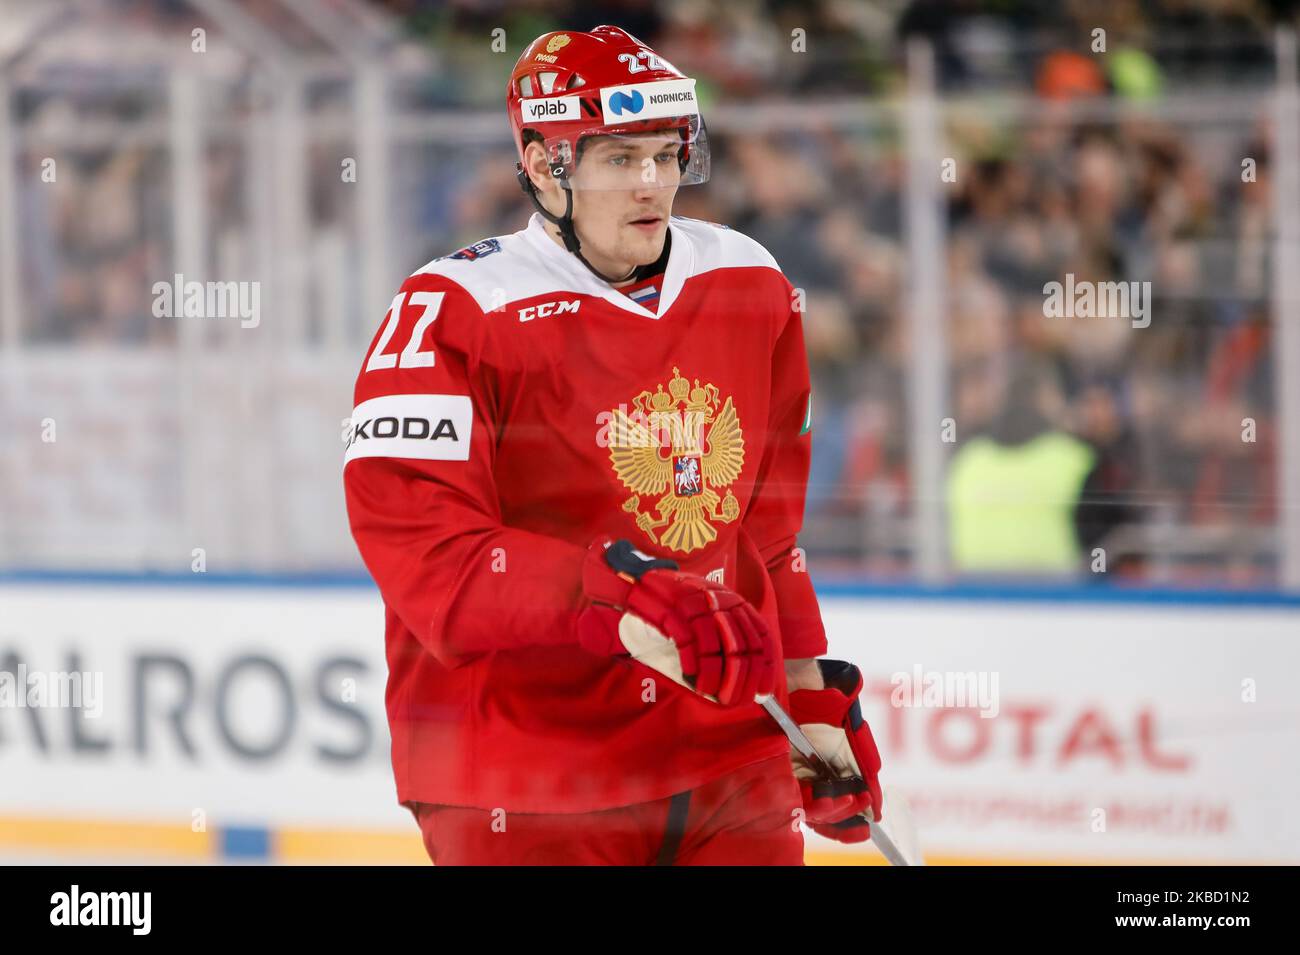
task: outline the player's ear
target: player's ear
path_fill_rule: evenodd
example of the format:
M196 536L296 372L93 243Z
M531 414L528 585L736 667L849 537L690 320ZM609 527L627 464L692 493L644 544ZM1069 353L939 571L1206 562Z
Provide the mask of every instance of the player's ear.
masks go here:
M524 166L535 188L540 192L546 192L551 188L554 181L552 176L544 147L540 142L534 141L527 144L524 153Z

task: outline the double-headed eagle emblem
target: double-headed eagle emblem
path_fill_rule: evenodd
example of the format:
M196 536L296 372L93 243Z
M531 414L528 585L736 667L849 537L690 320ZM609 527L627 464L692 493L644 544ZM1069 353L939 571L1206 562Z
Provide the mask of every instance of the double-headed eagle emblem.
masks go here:
M629 413L624 405L613 411L609 431L610 461L619 480L633 493L621 507L635 516L636 524L656 545L689 554L718 538L713 522L729 523L739 516L739 502L729 488L739 475L744 464L744 442L738 417L730 396L722 402L718 387L695 380L693 388L675 366L666 391L660 383L653 394L644 390L632 401L636 410ZM642 496L658 495L646 512L641 509Z

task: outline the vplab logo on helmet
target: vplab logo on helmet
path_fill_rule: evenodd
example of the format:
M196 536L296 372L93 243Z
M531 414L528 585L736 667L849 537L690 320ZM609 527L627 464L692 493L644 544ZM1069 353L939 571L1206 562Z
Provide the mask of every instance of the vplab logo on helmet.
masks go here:
M527 123L563 121L571 121L581 117L580 98L575 95L545 99L526 99L521 102L521 119Z
M698 114L694 79L681 79L602 88L601 92L604 121L608 124L631 118L640 119L664 118Z

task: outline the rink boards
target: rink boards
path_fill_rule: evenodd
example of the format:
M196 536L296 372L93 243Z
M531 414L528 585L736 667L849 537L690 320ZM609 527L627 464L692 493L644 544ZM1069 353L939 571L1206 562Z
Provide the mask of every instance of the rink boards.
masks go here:
M820 588L832 656L854 660L866 674L863 708L883 753L885 782L910 802L928 858L933 863L1299 862L1300 702L1291 686L1300 667L1300 600L1207 595L1101 595L1096 592L923 593L826 585ZM44 678L43 697L19 701L0 690L0 858L192 861L423 862L425 858L412 820L395 802L383 706L382 606L369 585L317 581L12 578L0 583L0 671L23 672L27 690ZM879 862L872 849L839 846L809 834L809 862ZM73 671L82 675L82 705L101 714L80 721L66 704Z

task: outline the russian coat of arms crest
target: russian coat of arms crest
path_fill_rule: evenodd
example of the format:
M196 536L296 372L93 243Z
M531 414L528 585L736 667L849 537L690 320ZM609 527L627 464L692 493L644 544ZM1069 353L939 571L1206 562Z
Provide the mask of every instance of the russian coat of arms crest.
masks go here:
M608 437L611 463L618 479L633 493L622 505L652 542L671 550L689 554L718 538L715 523L730 523L739 517L739 502L729 487L740 474L744 461L744 441L737 413L730 396L723 400L716 385L695 379L693 386L675 366L666 390L661 382L653 393L644 390L633 399L633 411L622 405L611 413Z

